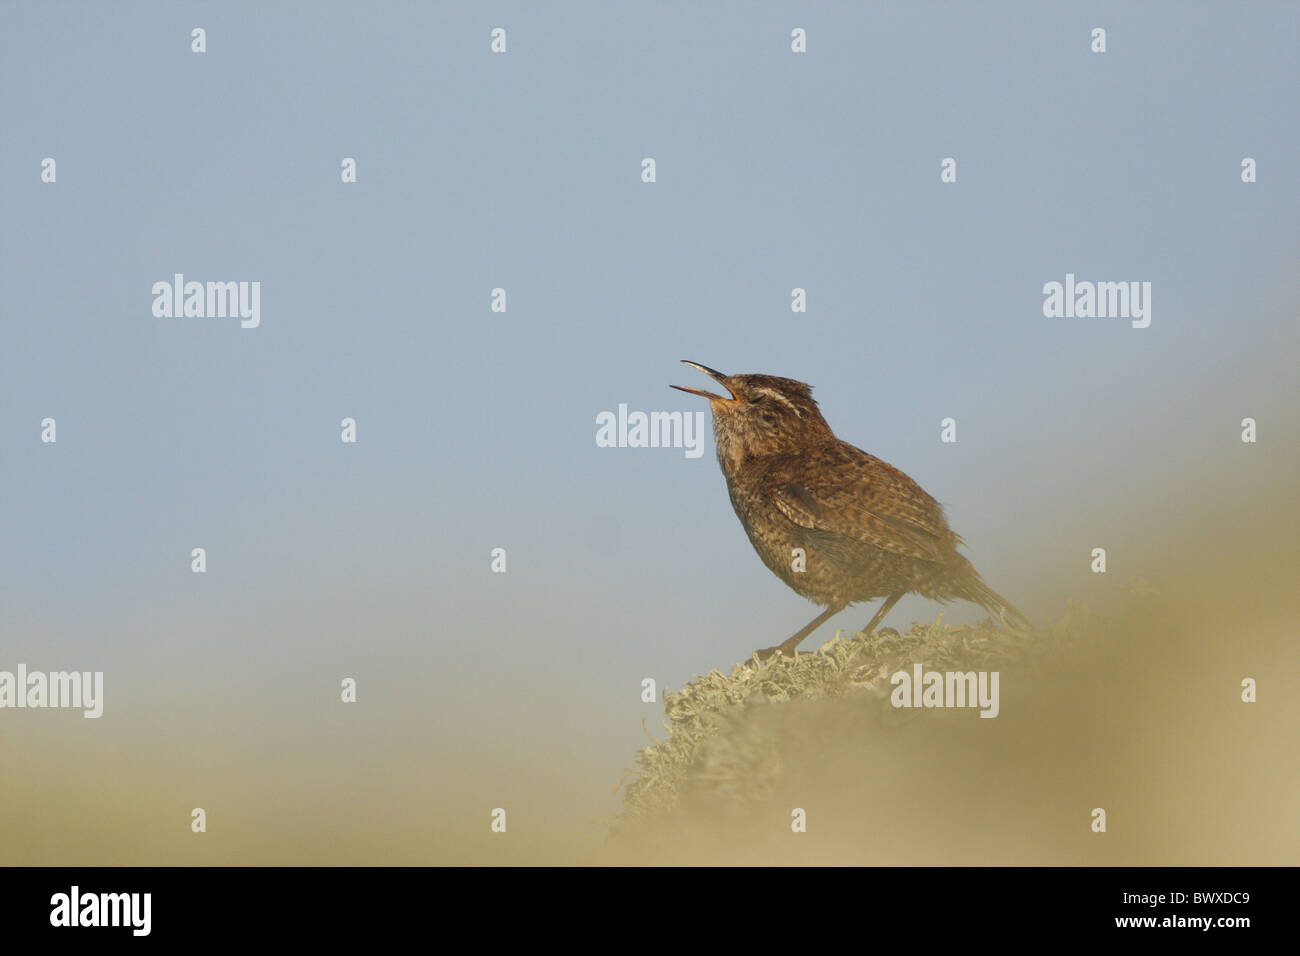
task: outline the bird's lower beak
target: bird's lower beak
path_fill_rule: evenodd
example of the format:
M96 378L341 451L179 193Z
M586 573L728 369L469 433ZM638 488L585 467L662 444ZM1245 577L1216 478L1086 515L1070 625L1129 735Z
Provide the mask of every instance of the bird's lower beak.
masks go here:
M708 367L688 360L682 360L683 363L708 375L728 390L728 398L705 390L682 386L673 385L672 388L707 398L711 400L730 402L736 400L735 394L726 383L724 374Z

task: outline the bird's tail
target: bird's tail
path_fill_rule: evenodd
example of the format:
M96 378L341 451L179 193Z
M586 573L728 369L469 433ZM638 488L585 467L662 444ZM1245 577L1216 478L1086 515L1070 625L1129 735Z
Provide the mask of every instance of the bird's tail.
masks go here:
M1008 601L991 588L976 574L968 583L964 597L998 617L1004 625L1028 628L1032 626L1024 614Z

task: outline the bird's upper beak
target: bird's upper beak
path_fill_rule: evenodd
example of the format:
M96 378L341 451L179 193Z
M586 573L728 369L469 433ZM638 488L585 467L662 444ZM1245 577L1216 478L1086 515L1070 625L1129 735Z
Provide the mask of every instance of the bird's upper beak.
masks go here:
M729 397L725 397L705 390L682 386L670 386L676 389L707 398L713 401L736 402L736 395L726 381L727 376L720 372L698 363L687 360L682 360L683 363L710 376L727 390Z

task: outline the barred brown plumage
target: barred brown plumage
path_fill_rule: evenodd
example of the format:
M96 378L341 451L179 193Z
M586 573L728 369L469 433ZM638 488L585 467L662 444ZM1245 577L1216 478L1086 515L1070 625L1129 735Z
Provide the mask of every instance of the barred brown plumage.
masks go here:
M942 506L901 470L837 438L821 414L808 385L792 379L756 374L728 375L686 360L727 389L728 397L682 385L672 387L710 399L718 455L733 506L762 562L796 592L827 608L815 620L781 644L758 652L762 657L790 652L824 621L851 604L883 598L884 602L864 630L870 632L901 597L910 592L943 602L959 599L970 601L1007 620L1028 624L1023 614L985 584L969 561L956 550L963 540L949 528ZM807 556L801 568L797 554Z

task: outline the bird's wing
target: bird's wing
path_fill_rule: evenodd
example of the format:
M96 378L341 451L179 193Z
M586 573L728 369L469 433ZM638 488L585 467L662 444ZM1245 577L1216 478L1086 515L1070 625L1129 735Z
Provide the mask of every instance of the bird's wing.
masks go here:
M945 558L941 542L956 538L948 528L941 506L901 471L854 448L855 455L837 455L820 467L807 468L799 481L788 480L789 472L771 475L772 480L765 483L764 493L789 520L807 529L847 537L882 550L922 560L939 561Z

